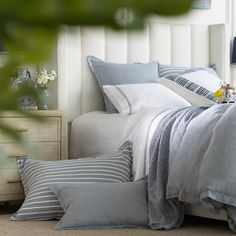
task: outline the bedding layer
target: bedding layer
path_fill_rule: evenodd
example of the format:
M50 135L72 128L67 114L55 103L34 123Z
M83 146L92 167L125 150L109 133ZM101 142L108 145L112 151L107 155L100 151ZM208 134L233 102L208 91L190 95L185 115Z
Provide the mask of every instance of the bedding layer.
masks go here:
M149 223L151 228L156 229L169 229L181 225L184 217L184 204L174 199L170 201L166 199L166 191L168 182L168 178L173 162L175 161L176 155L181 145L182 139L186 132L188 126L191 121L208 107L191 107L173 111L163 118L155 130L150 147L150 163L148 179L148 191L149 213Z
M93 148L84 148L84 156L89 149L89 154L104 153L109 147L109 151L115 150L116 146L129 139L133 142L134 151L133 156L133 175L135 181L149 174L150 169L150 176L155 175L158 168L160 172L156 178L159 178L159 186L152 186L154 194L156 189L156 195L152 198L160 200L163 213L168 213L165 209L165 204L170 205L172 209L171 224L167 222L163 223L165 219L158 224L155 218L157 216L154 209L152 214L155 215L151 224L155 228L170 228L178 225L182 222L183 216L183 210L182 205L178 202L184 202L192 204L202 204L211 209L216 213L222 209L227 211L230 226L232 230L236 231L235 223L236 221L236 187L235 183L236 175L235 168L236 164L235 152L236 154L236 125L235 121L236 113L236 105L225 104L208 107L194 107L178 109L144 109L140 112L134 115L122 117L117 114L109 114L101 112L95 112L87 114L82 117L83 121L74 124L83 127L83 135L77 134L81 140L87 140L86 145ZM159 158L159 154L156 149L163 150L169 159L166 166L162 170L157 166ZM169 137L160 142L160 139L168 129ZM158 200L150 204L158 205ZM163 190L162 195L159 194L161 187ZM82 141L76 144L81 147ZM152 157L150 166L150 155Z
M234 120L236 116L236 105L223 104L221 105L213 106L205 111L201 112L193 119L188 122L189 118L187 113L194 114L197 107L187 108L181 111L170 114L162 122L165 128L160 124L156 129L152 143L151 160L149 176L149 193L150 207L156 206L150 217L152 221L150 225L154 228L164 228L168 229L177 226L181 223L183 217L182 204L179 202L185 202L195 204L201 203L205 206L210 208L217 213L219 211L223 209L227 212L229 225L232 230L236 231L235 221L236 223L236 187L235 183L236 175L235 169L236 163L235 152L236 154L236 124ZM162 210L163 214L157 215L160 207ZM172 208L171 212L167 210L170 204ZM155 190L158 191L158 197L155 197ZM164 191L160 191L160 183ZM182 115L186 112L186 115Z

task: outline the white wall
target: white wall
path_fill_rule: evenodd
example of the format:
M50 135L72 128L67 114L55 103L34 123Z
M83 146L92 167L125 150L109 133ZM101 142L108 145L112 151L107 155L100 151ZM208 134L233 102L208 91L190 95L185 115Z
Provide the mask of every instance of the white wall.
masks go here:
M53 70L58 71L58 58L57 49L57 45L56 43L54 49L53 47L51 58L48 59L48 61L43 63L38 66L38 70L45 69L50 70L48 71ZM49 106L50 109L58 109L58 83L56 79L50 86L48 90L49 92L50 99Z
M220 24L224 23L227 21L228 9L228 0L211 0L212 4L211 9L207 10L197 9L193 9L188 13L181 16L175 17L166 17L154 16L157 21L158 19L158 22L162 22L164 23L166 22L172 24L170 23L183 24L197 24L199 25L204 24L202 25Z
M232 36L236 34L236 23L234 25L233 22L236 22L236 6L235 0L212 0L212 8L208 10L201 10L195 9L184 15L177 17L166 17L154 16L150 17L151 21L156 21L162 23L191 24L206 25L215 24L219 24L230 23L229 41ZM50 60L39 66L39 68L43 68L47 67L49 69L53 69L57 70L58 63L57 52L61 50L60 48L56 48L60 43L57 45L55 45L55 49L53 54ZM50 107L52 109L58 109L58 86L56 81L50 89L51 102ZM236 72L236 66L231 66L232 75L231 79L236 81ZM0 66L3 60L3 56L0 55ZM77 66L75 65L69 65L72 66ZM235 81L235 87L236 83Z
M226 43L229 42L227 51L230 51L230 40L234 34L236 35L236 20L236 4L235 0L212 0L212 5L211 9L207 10L195 9L192 10L188 13L184 15L176 17L169 17L151 16L150 19L152 21L156 21L161 23L190 24L206 25L217 24L229 24L229 29L228 36L225 40ZM58 95L57 86L56 82L50 90L51 98L51 104L50 108L58 108L58 101L57 97ZM227 77L231 79L231 83L233 83L236 87L236 64L235 66L231 66L231 70L226 71ZM56 69L58 60L56 52L50 61L48 68ZM57 47L57 51L62 49L58 48ZM77 66L75 65L69 65L72 66Z
M233 37L235 37L236 35L236 1L234 0L230 0L229 5L229 9L231 9L231 11L229 13L229 18L231 29L231 42L230 47L231 45L231 50L232 52L232 47ZM236 65L231 65L231 83L232 83L235 88L236 86Z

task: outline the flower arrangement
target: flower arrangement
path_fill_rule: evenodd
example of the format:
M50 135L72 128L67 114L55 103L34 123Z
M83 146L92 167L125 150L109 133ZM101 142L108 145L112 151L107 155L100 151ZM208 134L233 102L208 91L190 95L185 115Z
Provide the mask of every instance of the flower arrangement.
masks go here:
M44 69L39 72L37 72L35 76L38 89L39 88L48 88L52 81L56 79L57 77L56 71L54 70L53 70L50 72L49 72L45 69Z
M217 98L219 103L234 102L235 88L234 89L231 85L224 82L225 83L222 83L220 88L214 93L214 97Z
M221 88L217 90L214 94L214 97L218 99L220 99L223 94L223 89L221 86Z

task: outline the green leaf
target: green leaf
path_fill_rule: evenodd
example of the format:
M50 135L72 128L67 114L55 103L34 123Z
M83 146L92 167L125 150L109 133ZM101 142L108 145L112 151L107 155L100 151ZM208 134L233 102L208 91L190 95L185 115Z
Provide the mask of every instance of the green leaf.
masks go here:
M23 141L22 138L21 133L16 131L14 128L8 125L3 123L4 122L0 122L0 129L2 133L9 137L13 140L18 142L22 142Z
M17 70L17 67L25 64L32 65L36 65L48 58L56 42L57 37L60 30L64 25L80 26L84 25L101 26L107 26L116 29L128 28L131 29L138 29L144 26L145 18L151 14L168 15L173 15L182 14L188 11L192 7L193 0L0 0L0 40L9 54L6 65L0 69L0 112L6 110L13 110L37 120L42 119L36 116L34 112L31 113L27 111L20 110L17 100L18 97L26 94L29 95L37 96L37 92L32 88L26 87L14 93L10 89L13 71ZM21 140L20 135L8 126L0 122L0 130L7 134L16 140ZM125 19L117 20L117 14L125 8L134 14L130 22Z

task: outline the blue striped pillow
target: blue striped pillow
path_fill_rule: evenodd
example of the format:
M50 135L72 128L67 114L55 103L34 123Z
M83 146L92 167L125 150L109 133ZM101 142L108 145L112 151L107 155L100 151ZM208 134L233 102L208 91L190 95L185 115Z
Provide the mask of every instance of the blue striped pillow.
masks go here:
M167 76L166 79L170 80L185 88L198 95L208 99L213 102L217 102L217 100L214 96L214 93L203 87L185 78L184 75L180 76L176 75L169 75L171 76Z
M214 68L214 64L212 67L198 67L194 68L184 67L175 66L163 64L159 64L159 75L160 79L162 77L174 76L181 75L183 74L197 71L202 70L209 72L209 73L217 76L217 74Z
M128 141L120 147L118 152L100 156L96 158L89 158L55 161L38 161L27 158L19 158L17 161L17 167L22 180L26 197L24 202L20 209L10 218L14 220L37 220L60 219L64 213L56 196L51 190L49 186L58 183L71 183L106 182L129 182L131 179L132 155L132 143Z

